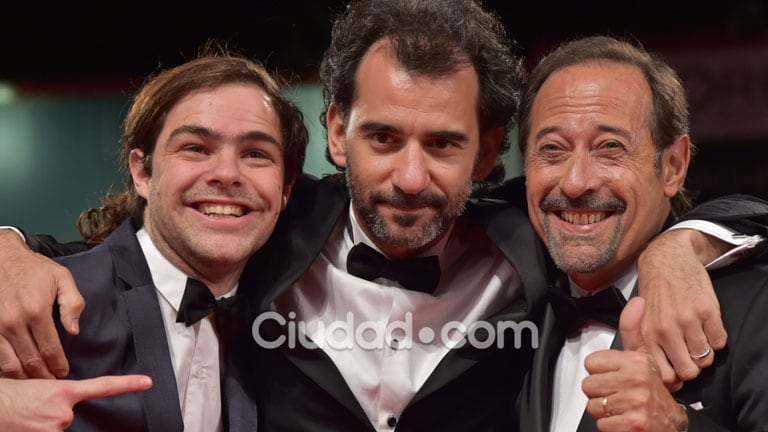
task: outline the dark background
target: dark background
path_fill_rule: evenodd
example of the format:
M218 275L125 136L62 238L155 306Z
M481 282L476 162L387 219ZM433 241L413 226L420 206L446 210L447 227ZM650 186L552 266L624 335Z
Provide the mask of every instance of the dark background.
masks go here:
M2 43L2 65L0 79L57 81L62 80L118 80L145 76L160 65L176 64L193 57L198 46L209 37L224 38L265 62L272 69L294 73L305 80L313 80L323 51L327 47L333 16L347 4L343 1L262 1L244 2L206 2L194 7L191 1L183 6L160 2L149 4L138 2L113 3L105 6L79 6L64 2L45 4L33 2L13 2L3 5L0 39ZM595 33L636 36L650 48L695 45L705 43L750 43L760 40L765 43L768 26L768 0L700 1L649 0L633 3L621 1L574 1L564 2L542 1L486 0L482 3L500 16L511 37L519 43L521 53L533 61L553 44L568 38Z
M66 93L132 92L146 76L161 67L172 66L194 57L199 46L209 37L225 39L238 49L261 60L270 70L279 72L294 82L314 82L322 53L328 43L332 18L346 3L338 1L253 1L241 3L213 2L188 2L184 4L121 2L98 6L86 6L62 2L52 5L32 2L3 4L3 23L0 27L0 79L16 82L23 92ZM625 2L573 1L569 2L485 0L484 5L498 14L529 66L558 42L572 37L599 33L635 37L649 49L670 52L713 48L768 47L768 0L749 0L694 2L659 1ZM768 199L768 178L765 174L768 133L746 136L707 137L695 140L701 150L694 160L687 185L702 198L742 191ZM758 97L757 102L768 106L768 80L757 79L758 87L747 89ZM691 100L695 124L696 100ZM768 123L768 118L758 117L755 121Z

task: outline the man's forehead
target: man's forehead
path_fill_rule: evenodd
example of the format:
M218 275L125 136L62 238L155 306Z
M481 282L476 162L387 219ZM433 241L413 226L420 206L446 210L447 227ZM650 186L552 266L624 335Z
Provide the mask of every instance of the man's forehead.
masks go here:
M634 121L641 120L647 122L652 103L652 96L650 88L643 74L635 67L621 63L611 62L590 62L565 67L553 73L542 85L535 99L533 109L533 119L545 117L572 115L613 118L626 118Z
M198 89L190 92L185 96L177 101L164 117L161 135L184 132L208 135L220 138L226 137L245 140L266 134L275 137L277 142L281 141L281 126L280 119L271 96L260 86L254 83L229 83L214 87Z

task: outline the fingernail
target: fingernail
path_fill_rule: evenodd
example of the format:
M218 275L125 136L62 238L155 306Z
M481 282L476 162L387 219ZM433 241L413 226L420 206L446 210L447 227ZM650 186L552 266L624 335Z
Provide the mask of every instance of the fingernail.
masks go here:
M79 323L77 319L72 319L70 324L70 328L73 333L78 334L79 334Z

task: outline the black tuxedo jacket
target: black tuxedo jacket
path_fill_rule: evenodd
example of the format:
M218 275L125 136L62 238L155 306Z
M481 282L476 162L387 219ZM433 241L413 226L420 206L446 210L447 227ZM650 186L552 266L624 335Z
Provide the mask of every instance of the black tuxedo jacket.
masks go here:
M712 272L712 278L721 309L724 325L728 333L728 340L726 348L715 353L714 364L705 370L694 380L685 384L674 396L687 405L695 404L701 406L700 411L689 407L689 431L768 431L768 333L765 320L768 315L768 265L763 264L737 265Z
M249 336L235 346L235 358L247 373L247 390L259 405L259 427L261 431L372 431L373 427L333 363L321 350L285 349L260 349ZM523 341L518 350L510 340L504 349L475 350L470 347L453 351L447 355L398 419L397 429L402 431L421 430L473 431L516 430L514 402L532 357L531 341ZM319 254L337 222L347 209L349 201L343 178L332 176L319 181L309 176L302 176L297 181L288 204L268 242L251 258L241 280L239 293L245 295L248 306L242 326L250 330L254 317L270 309L270 304L296 282ZM525 295L489 318L488 322L530 320L536 322L542 315L549 260L528 221L523 178L515 178L492 193L489 200L470 202L464 217L482 227L520 273ZM702 205L689 216L722 222L742 232L768 234L768 202L745 196L731 196ZM35 250L50 257L85 249L82 243L60 244L48 236L27 236L28 244ZM284 332L285 328L266 328L265 339L272 340ZM539 328L540 344L548 343Z
M751 260L712 272L711 276L720 307L725 328L728 333L727 348L716 352L713 366L706 369L694 380L688 383L673 396L688 407L689 432L706 431L768 431L768 334L765 330L764 318L768 311L768 265L764 261L766 256L762 255ZM528 432L549 432L552 413L552 391L554 370L557 359L566 337L557 325L551 307L547 304L540 329L542 343L535 354L531 369L525 380L519 402L520 430ZM585 412L578 426L577 432L597 432L595 420ZM562 276L554 282L554 288L569 292L567 278ZM618 331L611 349L623 349ZM690 407L691 404L704 406L700 410Z
M135 235L136 228L127 220L100 245L88 251L59 259L71 272L87 304L80 320L80 335L71 336L59 328L59 334L70 363L70 379L84 379L103 375L146 374L153 378L153 387L147 391L82 402L75 406L75 417L69 431L145 431L158 432L183 431L183 426L176 383L156 291L148 266ZM228 431L253 431L256 427L256 406L244 390L237 366L231 362L225 366L225 375L222 380L222 401L224 422Z
M454 350L446 356L397 420L397 431L507 431L514 430L513 404L532 355L531 341L526 340L516 349L512 340L506 340L505 349L474 349L470 347ZM250 363L251 389L256 393L260 431L374 431L372 425L334 364L321 349L262 349L249 339L249 353L238 357ZM259 313L269 310L272 302L295 283L318 256L340 218L346 215L349 202L347 189L334 176L318 181L303 177L294 188L291 201L269 242L253 258L241 281L241 286L261 287L252 291L250 322ZM535 320L543 303L545 255L524 213L518 208L490 200L470 203L464 216L483 227L488 235L521 273L524 291L523 296L487 320L493 324L500 320ZM273 340L286 330L276 326L262 331L265 340Z

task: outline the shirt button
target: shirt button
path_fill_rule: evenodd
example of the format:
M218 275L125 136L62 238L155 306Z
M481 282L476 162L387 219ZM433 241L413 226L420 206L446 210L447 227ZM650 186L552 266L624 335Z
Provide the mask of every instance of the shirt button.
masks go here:
M399 340L397 339L392 339L390 345L393 350L397 350L399 347Z
M395 428L397 424L397 419L393 416L392 416L387 419L387 425L392 428Z

